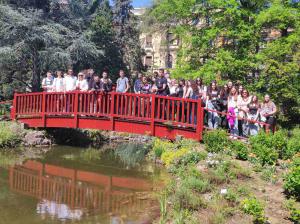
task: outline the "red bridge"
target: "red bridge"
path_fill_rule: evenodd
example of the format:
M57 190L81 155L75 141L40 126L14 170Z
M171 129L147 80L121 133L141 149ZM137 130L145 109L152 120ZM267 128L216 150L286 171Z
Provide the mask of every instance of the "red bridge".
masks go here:
M93 129L133 133L161 137L171 139L175 139L177 135L197 140L202 140L203 126L203 119L204 109L201 105L201 100L184 99L172 97L126 93L118 93L114 92L108 93L95 93L74 91L76 92L58 93L49 93L43 92L37 93L15 94L11 114L12 119L26 124L30 127L51 128L70 128Z

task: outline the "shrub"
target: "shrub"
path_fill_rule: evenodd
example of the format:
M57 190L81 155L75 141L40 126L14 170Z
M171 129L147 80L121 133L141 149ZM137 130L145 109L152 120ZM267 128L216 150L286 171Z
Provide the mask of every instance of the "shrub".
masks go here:
M0 122L0 148L10 147L14 147L18 145L21 141L23 133L24 133L23 130L19 124L14 122Z
M207 157L207 153L205 152L201 152L191 151L185 155L181 158L180 157L179 164L181 165L196 164L200 161L205 159Z
M284 130L280 130L276 132L275 131L274 135L270 135L271 141L270 140L271 145L270 145L272 148L278 152L279 158L284 159L286 159L288 157L287 152L287 142L288 144L287 138L287 134Z
M258 162L263 166L268 165L272 165L276 164L277 161L279 156L277 151L276 151L274 146L272 144L272 135L267 134L263 132L262 132L257 135L258 136L253 136L250 138L250 142L252 150L255 155L254 161L255 160Z
M234 141L231 146L233 151L234 151L237 159L246 160L248 159L248 153L249 153L247 145L239 141Z
M203 193L209 191L210 187L210 185L209 181L205 179L199 178L193 176L189 176L182 180L182 184L188 188L196 191L200 193Z
M295 128L292 132L291 138L288 141L287 146L286 159L292 158L296 153L300 152L300 128Z
M154 154L156 158L160 158L162 156L163 152L165 152L167 150L171 150L175 148L175 144L174 144L169 141L164 141L157 138L156 138L153 143L153 147L152 147Z
M206 132L204 136L203 135L203 140L205 144L207 152L211 152L217 153L223 151L229 144L229 142L226 131L222 130L216 130L212 131Z
M289 210L290 216L290 220L297 224L300 223L300 205L296 202L297 201L293 198L290 199L285 202L285 207Z
M266 219L264 211L264 206L255 198L247 198L243 200L242 203L241 202L243 212L245 212L245 213L253 216L255 224L256 223L265 223L267 219Z
M287 192L292 195L299 198L300 196L300 157L295 157L294 161L293 161L289 171L285 177L284 178L284 187Z
M181 149L170 150L164 151L161 156L161 159L163 162L167 167L174 163L178 162L179 159L183 156L187 154L189 150L186 148L179 148Z

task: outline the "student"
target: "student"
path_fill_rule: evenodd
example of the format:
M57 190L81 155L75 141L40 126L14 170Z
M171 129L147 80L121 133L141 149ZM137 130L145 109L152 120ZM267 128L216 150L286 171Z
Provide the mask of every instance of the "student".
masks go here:
M227 85L228 87L228 91L230 92L233 87L233 82L232 81L228 81Z
M225 84L221 90L220 94L221 104L221 110L223 113L227 113L228 109L228 105L227 107L229 94L229 89L227 84ZM229 127L228 126L227 122L226 115L221 115L221 126L225 128Z
M134 87L134 93L136 93L136 94L140 92L140 89L142 81L142 74L140 73L137 74L137 79L135 80Z
M261 105L261 119L264 123L265 122L270 125L269 127L274 133L275 125L275 114L277 113L277 109L275 104L270 100L270 96L268 94L266 95L265 95L263 103Z
M239 94L237 104L239 111L239 119L238 124L239 134L242 138L243 137L247 136L247 121L243 120L246 118L247 118L248 106L251 100L251 98L248 91L245 89L243 89L241 97Z
M138 93L145 94L150 94L151 92L151 88L152 88L150 83L148 81L147 77L143 76L142 79L141 85L140 88L140 92Z
M117 81L117 85L116 92L123 93L127 93L130 88L129 81L127 77L125 77L125 72L122 70L121 69L119 73L120 77Z
M176 79L172 79L169 85L170 95L170 96L175 97L176 97L176 93L177 85Z
M219 111L221 110L220 99L220 95L219 91L217 87L216 81L213 81L210 86L209 90L208 91L207 102L206 104L208 109ZM218 113L217 112L209 111L208 112L208 124L209 128L214 129L218 128L219 127L220 117Z
M239 85L238 88L238 95L241 96L242 96L242 94L244 89L242 85Z
M88 91L88 83L86 79L84 79L84 75L81 71L78 75L78 80L76 82L76 89L80 91Z
M238 114L238 110L237 106L238 94L236 88L233 86L231 89L230 93L229 93L227 105L228 105L228 112L227 119L230 131L230 138L234 138L236 139L238 135L238 118L237 120Z
M101 89L103 92L107 93L112 91L112 82L110 78L108 78L108 74L105 70L102 74L101 83L102 84Z
M176 96L180 98L184 98L183 97L185 93L184 90L185 92L185 83L186 83L185 79L181 79L181 81L180 79L177 87L176 90Z
M67 74L64 79L65 83L65 90L68 92L76 90L76 84L77 78L74 76L73 71L72 69L69 69Z
M88 83L89 91L92 87L92 85L94 81L94 77L95 73L93 69L89 69L88 68L87 73L85 77Z
M91 87L90 93L91 92L100 92L102 89L102 85L101 80L99 76L100 75L94 75L93 80Z
M164 69L159 69L158 78L157 77L156 82L157 91L156 93L157 95L166 96L168 95L168 84L167 80L164 76Z
M192 81L190 80L189 79L186 83L185 90L183 98L187 99L192 98L193 94L194 94L192 86Z
M251 101L248 105L248 111L247 116L248 120L250 120L252 121L248 121L248 131L250 135L250 136L257 135L259 130L259 125L255 122L259 120L260 107L259 103L258 98L255 94L254 97L253 95Z
M54 79L52 88L54 92L64 92L65 90L65 85L63 75L61 71L57 71L56 73L57 77L55 78Z
M51 92L53 88L52 89L53 85L53 77L51 72L47 72L46 76L42 81L42 86L43 90L47 92Z
M207 91L207 87L203 84L203 80L201 78L197 78L196 81L197 87L198 85L199 92L199 96L202 100L203 101L205 102L206 100Z

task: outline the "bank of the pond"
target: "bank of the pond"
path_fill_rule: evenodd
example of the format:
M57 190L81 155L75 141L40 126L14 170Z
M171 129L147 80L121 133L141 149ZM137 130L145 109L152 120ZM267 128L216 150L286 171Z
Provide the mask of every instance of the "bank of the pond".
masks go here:
M300 205L299 201L300 187L300 164L299 145L300 133L299 128L290 133L280 132L274 135L267 135L263 133L250 139L250 144L227 140L226 134L222 131L209 132L204 136L204 145L186 140L175 142L164 141L156 139L153 144L150 155L165 165L173 177L171 181L160 196L160 204L161 216L155 223L217 224L228 223L280 223L287 224L300 222Z
M132 134L111 132L107 131L88 130L72 129L46 129L44 130L28 129L22 124L16 122L6 121L2 121L0 124L0 148L13 148L21 146L30 147L45 147L53 145L62 145L77 146L85 147L90 146L95 148L99 148L105 143L135 142L138 143L147 143L151 141L153 137Z

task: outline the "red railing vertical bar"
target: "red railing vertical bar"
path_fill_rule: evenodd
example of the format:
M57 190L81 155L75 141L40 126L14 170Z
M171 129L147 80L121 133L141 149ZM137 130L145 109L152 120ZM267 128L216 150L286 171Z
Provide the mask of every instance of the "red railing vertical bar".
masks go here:
M156 98L155 94L152 94L151 97L152 104L151 105L151 119L150 128L150 132L152 136L155 136L155 110Z
M116 108L115 107L118 103L118 99L116 103L115 101L115 92L111 92L111 101L110 110L110 114L111 130L114 131L115 129L114 119L115 113L115 108L116 110L119 108L117 106Z
M202 106L202 101L200 98L197 103L197 114L196 131L196 136L197 140L201 141L202 139L203 130L203 126L204 110Z
M73 109L74 117L74 127L77 128L78 128L78 116L79 106L78 108L79 100L79 93L80 92L76 91L74 96L74 94L72 94L73 96L73 100L71 100L75 103L73 103L74 105Z
M43 127L46 127L46 92L43 92L42 95L42 113L41 111L42 119L42 123Z
M13 105L12 107L11 114L11 118L12 120L16 120L17 116L17 113L19 108L17 106L17 102L18 104L17 99L17 95L18 94L14 93Z

